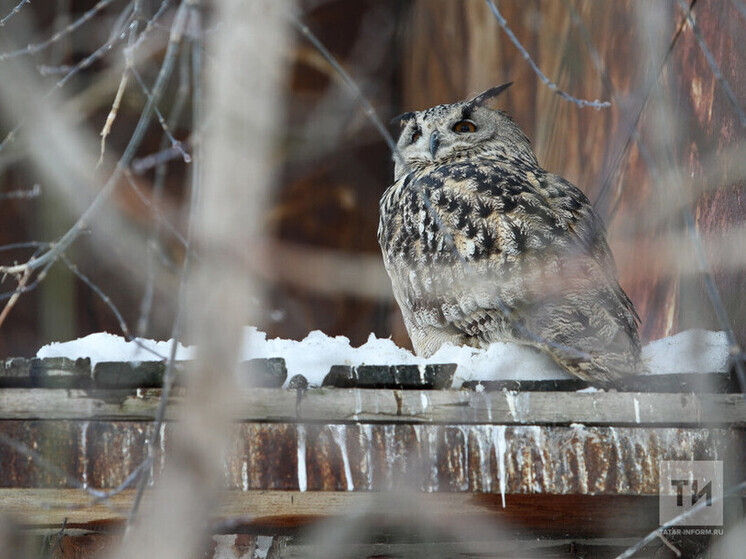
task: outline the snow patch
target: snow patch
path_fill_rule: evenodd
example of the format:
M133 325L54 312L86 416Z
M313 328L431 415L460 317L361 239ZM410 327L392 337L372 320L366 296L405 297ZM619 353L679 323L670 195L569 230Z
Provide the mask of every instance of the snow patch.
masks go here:
M453 386L458 389L464 381L511 380L549 380L573 378L559 367L550 357L531 347L497 341L485 349L444 345L432 357L425 359L397 346L388 338L377 338L373 333L361 347L352 347L348 338L341 336L331 337L319 331L314 331L301 341L276 338L268 340L266 334L253 327L247 327L244 332L243 359L281 357L285 359L290 379L296 374L304 375L312 386L319 386L333 365L418 365L423 372L425 364L457 363ZM652 374L719 372L727 370L729 352L725 333L702 330L689 330L670 337L652 342L643 348L643 359ZM96 333L73 341L46 345L38 351L37 357L90 358L92 366L101 361L142 361L163 359L170 354L171 342L141 339L130 343L120 336L106 333ZM177 345L176 360L195 359L195 348Z
M65 357L72 359L83 358L90 358L92 367L98 362L115 361L126 361L131 362L160 360L170 355L171 347L171 342L142 339L129 342L124 337L104 332L96 333L74 340L60 343L54 342L44 346L38 351L36 358ZM193 348L183 346L180 342L177 346L176 361L193 359L195 355Z
M726 333L722 331L717 332L699 329L690 329L672 336L651 342L644 347L642 353L643 358L652 374L701 373L723 372L728 370L729 348Z

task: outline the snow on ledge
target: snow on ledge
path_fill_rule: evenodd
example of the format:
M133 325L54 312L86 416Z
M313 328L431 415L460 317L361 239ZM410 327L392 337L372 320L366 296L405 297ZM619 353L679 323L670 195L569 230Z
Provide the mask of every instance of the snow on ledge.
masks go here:
M351 346L348 338L342 336L330 337L319 331L312 331L304 340L267 339L266 334L252 327L247 327L244 332L243 359L278 357L285 358L289 378L296 374L303 374L311 385L320 385L332 365L359 365L453 363L458 364L453 385L457 389L466 380L544 380L572 378L547 356L529 347L500 342L494 343L486 350L446 345L428 359L420 358L394 344L392 340L371 335L366 343L356 348ZM643 347L643 357L651 374L722 372L727 370L729 350L725 333L694 329L685 331L670 337L654 341ZM163 341L139 340L149 351L119 336L107 333L96 333L77 340L46 345L38 351L37 357L90 358L92 366L101 361L151 361L169 356L171 344ZM195 348L178 344L176 360L189 360L195 357Z

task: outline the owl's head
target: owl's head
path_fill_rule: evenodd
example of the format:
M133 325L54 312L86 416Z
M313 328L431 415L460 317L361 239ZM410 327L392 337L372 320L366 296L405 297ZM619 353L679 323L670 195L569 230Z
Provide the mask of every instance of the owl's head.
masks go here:
M535 160L529 140L514 121L504 112L491 109L484 105L510 86L511 82L487 90L471 99L456 103L439 105L422 111L404 113L392 120L393 124L400 123L401 132L397 145L398 153L394 155L395 167L395 180L410 169L443 164L497 150Z

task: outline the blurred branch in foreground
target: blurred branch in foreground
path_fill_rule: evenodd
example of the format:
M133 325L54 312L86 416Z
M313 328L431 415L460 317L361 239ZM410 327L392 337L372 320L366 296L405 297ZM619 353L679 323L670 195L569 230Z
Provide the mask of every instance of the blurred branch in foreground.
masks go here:
M118 557L153 557L181 559L195 553L208 534L209 517L216 502L224 450L235 405L235 373L242 329L249 319L249 304L255 291L239 256L251 240L261 234L259 227L272 179L269 158L275 139L274 124L279 118L283 75L282 58L287 47L286 14L293 9L290 2L250 2L235 0L222 2L216 16L224 27L214 38L214 61L207 74L208 91L204 102L195 90L195 127L204 126L203 106L210 111L211 126L205 131L206 140L195 154L192 185L192 212L194 236L201 255L189 280L189 308L185 322L199 341L198 361L191 375L184 417L174 433L172 450L148 511L133 526ZM190 12L189 31L197 37L204 26L196 11ZM201 80L201 48L192 49L194 80ZM197 7L191 2L185 2L191 10ZM204 175L200 158L204 155ZM236 52L244 53L238 62Z

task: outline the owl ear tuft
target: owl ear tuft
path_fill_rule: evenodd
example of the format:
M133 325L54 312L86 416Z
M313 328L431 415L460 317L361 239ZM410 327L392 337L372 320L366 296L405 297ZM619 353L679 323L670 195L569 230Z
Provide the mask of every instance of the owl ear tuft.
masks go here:
M467 104L473 107L476 106L482 106L488 101L492 99L502 93L502 92L513 84L513 82L510 82L491 88L483 92L467 102Z
M394 117L390 122L391 126L399 125L402 127L404 127L408 121L414 118L416 114L415 112L407 112Z

